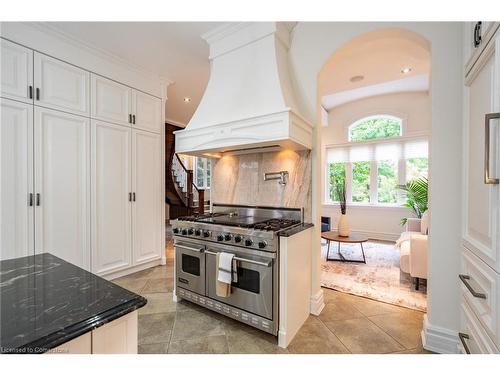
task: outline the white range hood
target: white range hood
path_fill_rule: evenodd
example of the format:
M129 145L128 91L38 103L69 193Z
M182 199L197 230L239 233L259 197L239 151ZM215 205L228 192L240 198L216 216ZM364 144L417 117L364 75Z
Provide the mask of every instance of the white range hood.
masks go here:
M211 73L208 85L199 106L185 129L176 132L176 153L213 156L220 153L245 150L242 152L287 149L310 149L312 145L312 125L297 113L297 107L288 68L288 53L292 23L259 22L255 23L228 23L202 36L208 43L210 47Z

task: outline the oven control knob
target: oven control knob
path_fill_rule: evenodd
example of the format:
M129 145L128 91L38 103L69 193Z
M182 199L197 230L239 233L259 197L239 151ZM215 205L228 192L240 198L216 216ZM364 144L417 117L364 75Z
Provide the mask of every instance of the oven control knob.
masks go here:
M203 237L208 238L206 237L210 237L210 231L206 230L204 231L203 232Z
M200 236L201 234L201 230L200 229L196 229L195 232L195 234L196 236Z
M234 238L235 243L240 243L242 241L242 237L240 235L236 235Z
M223 241L224 240L224 236L221 234L217 236L217 241Z
M188 229L188 233L189 235L193 235L194 234L194 230L195 229L192 228Z
M178 234L180 232L179 228L174 228L173 231L174 234Z
M183 229L181 233L183 234L181 235L187 235L188 233L187 229Z
M228 233L227 232L224 236L224 240L226 241L230 241L232 239L232 235Z
M261 249L265 248L267 246L267 242L265 241L261 241L258 243L258 247Z
M245 245L248 246L252 246L253 242L251 239L246 239L245 241Z

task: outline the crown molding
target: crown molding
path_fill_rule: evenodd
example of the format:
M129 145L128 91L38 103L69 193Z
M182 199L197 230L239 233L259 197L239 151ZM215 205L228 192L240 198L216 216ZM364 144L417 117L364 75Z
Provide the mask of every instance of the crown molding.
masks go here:
M124 66L138 74L155 78L166 84L166 87L174 82L168 78L139 65L133 63L103 49L90 44L78 38L71 34L64 31L48 22L23 22L23 24L33 27L54 37L83 49L92 54L108 60L120 65Z

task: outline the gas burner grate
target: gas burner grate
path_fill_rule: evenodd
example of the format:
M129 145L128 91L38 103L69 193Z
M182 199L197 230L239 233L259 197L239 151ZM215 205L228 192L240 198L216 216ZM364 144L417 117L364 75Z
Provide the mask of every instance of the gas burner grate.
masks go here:
M296 220L282 219L270 219L270 220L260 223L254 225L253 227L254 229L270 231L276 231L287 228L294 225L300 224L300 221Z
M199 215L201 214L196 214L188 216L181 216L177 218L177 220L182 221L187 221L194 222L199 220L206 219L214 217L222 216L225 214L219 213L208 213L210 214L205 214Z

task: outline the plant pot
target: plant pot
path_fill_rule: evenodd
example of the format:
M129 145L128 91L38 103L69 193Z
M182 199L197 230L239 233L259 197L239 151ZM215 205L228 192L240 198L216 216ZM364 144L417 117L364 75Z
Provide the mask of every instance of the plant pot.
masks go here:
M339 236L344 237L348 237L350 233L349 222L347 217L345 214L341 214L338 225L338 232Z

